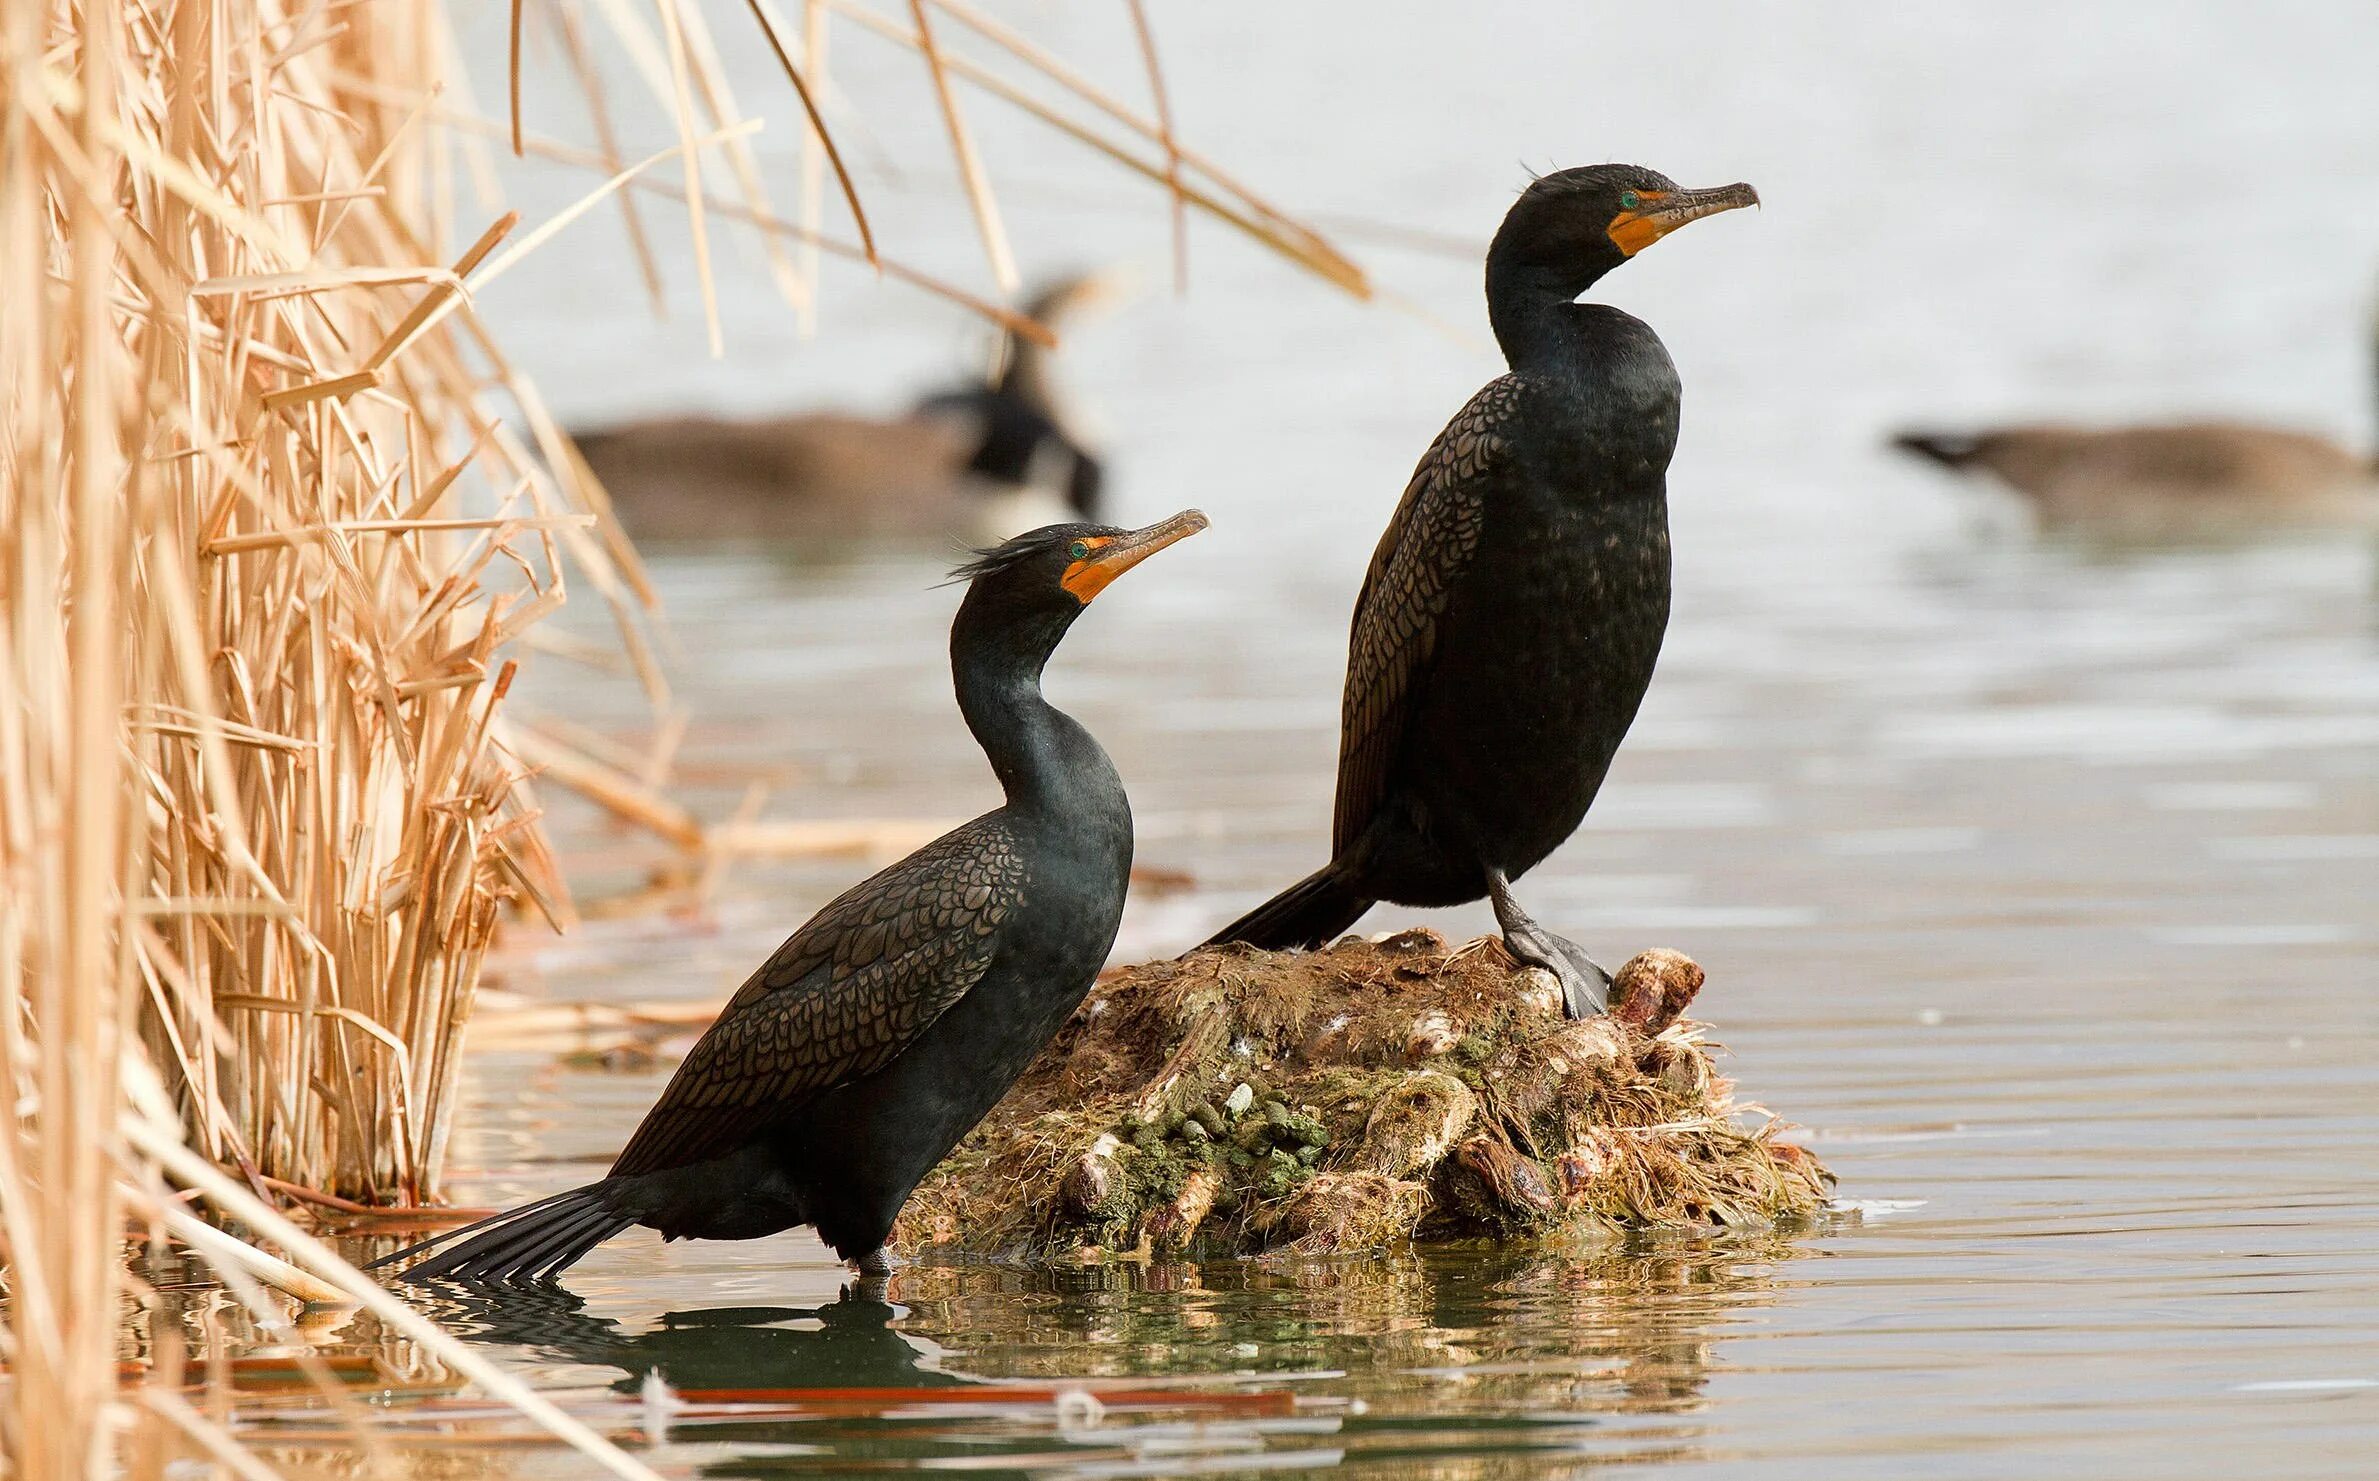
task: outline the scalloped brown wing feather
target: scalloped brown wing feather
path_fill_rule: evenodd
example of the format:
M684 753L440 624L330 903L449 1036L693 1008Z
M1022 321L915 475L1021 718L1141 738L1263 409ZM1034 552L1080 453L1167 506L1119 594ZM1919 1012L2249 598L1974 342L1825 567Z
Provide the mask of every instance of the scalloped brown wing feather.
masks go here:
M615 1177L685 1166L731 1151L799 1101L883 1068L981 980L995 953L999 929L1021 902L1027 881L1025 864L1003 824L988 817L966 824L855 886L825 906L748 979L687 1057L610 1170Z
M1356 606L1342 709L1342 745L1334 823L1334 850L1342 855L1353 847L1385 799L1387 781L1409 725L1413 699L1434 658L1439 626L1481 534L1488 487L1498 473L1507 448L1499 429L1518 413L1520 383L1508 374L1482 388L1445 427L1421 460L1377 548Z

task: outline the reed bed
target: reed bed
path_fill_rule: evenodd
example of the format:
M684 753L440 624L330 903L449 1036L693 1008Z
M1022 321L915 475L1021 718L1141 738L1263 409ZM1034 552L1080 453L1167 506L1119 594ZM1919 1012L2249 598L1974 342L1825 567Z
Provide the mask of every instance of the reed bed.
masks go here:
M433 1197L470 996L500 913L515 901L556 920L567 910L499 714L521 635L564 600L563 549L601 586L628 594L639 579L579 486L549 477L532 447L561 439L470 318L466 278L499 270L512 216L461 225L435 202L445 148L406 113L350 95L341 73L433 80L451 44L437 11L377 4L300 11L237 4L67 9L16 0L0 8L0 269L9 310L0 319L0 626L8 702L0 708L0 1086L21 1118L0 1147L0 1209L9 1287L5 1441L19 1475L105 1475L127 1427L172 1432L139 1454L242 1455L221 1423L157 1386L120 1410L115 1372L126 1216L191 1247L257 1302L376 1298L324 1248L273 1255L202 1223L180 1190L238 1199L251 1229L277 1218L256 1192L300 1186L379 1203Z
M181 1456L266 1475L218 1406L190 1402L172 1343L149 1352L154 1382L118 1388L128 1235L187 1245L266 1329L297 1343L292 1300L367 1307L449 1368L616 1475L648 1471L387 1296L284 1216L284 1200L402 1206L434 1201L481 960L509 916L567 924L570 898L542 839L533 779L583 787L625 812L674 820L689 851L710 836L634 773L515 724L506 700L538 624L584 586L615 611L619 648L660 706L667 690L642 633L651 591L591 476L478 316L473 295L596 206L615 204L655 293L663 286L643 193L679 200L714 346L720 318L709 258L714 219L755 232L789 301L814 308L821 256L843 255L1012 323L1008 310L880 252L819 107L830 17L862 14L813 0L798 30L749 0L806 120L796 220L778 214L699 9L606 0L595 28L572 0L515 1L506 119L473 108L444 10L400 1L179 0L118 6L0 0L0 855L0 1088L16 1115L0 1143L0 1241L8 1296L0 1334L0 1451L23 1478L160 1473ZM988 175L967 142L961 86L1014 102L1353 292L1366 285L1336 250L1178 144L1165 113L1147 119L960 5L919 3L865 20L930 67L996 280L1011 277ZM587 199L539 224L468 201L501 144L592 165ZM520 106L521 39L545 26L588 97L591 150L533 134ZM602 55L622 55L675 119L674 146L630 159L602 88ZM350 1423L336 1373L300 1353L295 1366ZM936 18L1002 58L991 66L936 45ZM856 240L825 228L830 183Z

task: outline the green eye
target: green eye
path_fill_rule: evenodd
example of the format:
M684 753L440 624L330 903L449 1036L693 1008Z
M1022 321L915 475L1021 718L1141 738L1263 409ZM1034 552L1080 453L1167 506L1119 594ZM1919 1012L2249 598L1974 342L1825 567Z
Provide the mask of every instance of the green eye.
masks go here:
M1069 556L1076 561L1087 559L1091 551L1085 542L1078 540L1071 543L1068 549Z
M1639 198L1635 191L1629 190L1622 193L1620 200L1623 209L1632 210L1637 209L1639 205Z

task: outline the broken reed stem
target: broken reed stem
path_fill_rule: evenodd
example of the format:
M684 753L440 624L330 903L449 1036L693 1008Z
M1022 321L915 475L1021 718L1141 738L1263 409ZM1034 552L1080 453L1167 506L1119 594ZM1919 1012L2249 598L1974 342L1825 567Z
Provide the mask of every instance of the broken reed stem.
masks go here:
M1236 202L1255 218L1254 232L1262 240L1362 299L1371 296L1363 272L1315 230L1255 193L1206 156L1175 140L1169 146L1182 163L1204 174L1223 195ZM1164 142L1162 121L1140 117L1091 80L1059 60L1021 34L960 0L933 0L937 8L1117 123L1146 139ZM849 11L854 0L824 0Z
M1161 141L1166 155L1165 180L1170 200L1175 286L1177 295L1187 294L1187 200L1181 189L1181 155L1174 128L1168 95L1152 29L1143 0L1128 0L1128 6L1148 76Z
M438 164L452 136L423 127L444 41L436 13L372 3L290 19L234 0L191 0L163 11L0 1L0 571L0 1093L14 1113L0 1144L0 1229L8 1277L0 1445L12 1475L63 1479L118 1471L117 1364L127 1206L174 1233L242 1290L260 1281L308 1300L348 1299L348 1289L219 1232L151 1194L155 1150L127 1146L124 1112L134 1079L160 1077L144 1135L188 1138L203 1156L356 1204L432 1197L460 1032L500 910L517 898L549 908L564 897L504 739L510 644L564 596L550 545L600 518L574 474L558 480L500 426L499 404L517 401L533 437L560 444L525 383L467 360L465 279L492 256L516 218L490 226L450 269L431 245L456 235ZM393 108L339 80L359 73L416 101ZM622 584L603 545L581 541L599 586ZM243 1453L217 1426L207 1454L239 1469Z
M318 42L243 60L232 87L214 85L223 36L281 40L251 12L194 1L174 9L171 32L126 47L110 6L65 13L13 0L0 6L0 52L14 71L0 109L0 429L0 663L0 1087L17 1116L0 1145L0 1235L7 1242L9 1384L0 1387L0 1441L14 1475L74 1478L114 1472L120 1177L146 1184L143 1157L240 1192L178 1144L182 1134L264 1180L416 1202L433 1191L459 1029L502 903L561 894L518 788L496 707L513 669L498 650L562 595L541 530L582 528L595 517L494 427L493 397L510 392L542 440L559 442L522 383L468 367L437 323L513 222L499 221L450 272L416 265L448 226L422 198L420 107L401 118L325 79L335 60L418 85L425 56L400 8L359 9ZM304 1300L362 1300L363 1281L318 1247L293 1266L152 1199L140 1204L241 1290L259 1280ZM442 1353L622 1476L650 1474L447 1341ZM244 1474L271 1474L225 1427L158 1391L141 1400L209 1458ZM120 1109L146 1057L168 1076L127 1148ZM367 291L410 277L428 284L406 310ZM314 203L310 230L285 234L264 211ZM438 1334L374 1291L382 1318ZM241 1217L279 1236L272 1212L254 1204ZM207 151L240 140L229 166Z
M134 1113L126 1117L125 1140L172 1176L200 1190L224 1214L254 1228L296 1257L293 1266L337 1292L339 1298L368 1310L385 1325L422 1345L425 1350L623 1481L660 1481L656 1474L553 1404L464 1341L446 1334L268 1205L180 1144L170 1126Z
M856 257L1047 342L1043 327L880 257L811 92L822 76L824 0L811 0L803 58L766 25L861 232L855 247L774 216L707 28L682 0L657 0L660 40L626 0L600 0L615 38L678 121L676 148L623 164L573 11L560 13L566 47L600 120L602 185L525 234L457 206L457 184L492 185L492 163L442 9L371 0L289 12L243 0L188 0L163 8L0 3L0 678L0 1092L14 1112L0 1143L0 1250L7 1272L0 1453L12 1475L54 1481L123 1470L116 1350L126 1209L187 1240L252 1308L271 1299L257 1285L358 1302L620 1476L650 1475L348 1269L248 1190L270 1189L336 1210L433 1201L482 960L508 908L566 918L567 898L524 784L536 757L557 780L574 753L517 739L503 707L523 639L569 595L562 555L614 613L627 663L659 706L668 693L638 626L652 591L581 459L477 317L470 297L586 211L633 184L683 198L713 347L720 340L708 221L747 223L809 304L790 245ZM226 1421L159 1389L137 1399L139 1452L162 1466L194 1454L242 1474L266 1474ZM650 775L579 767L580 784L709 849L716 834L654 805ZM999 277L1014 275L940 57L927 55ZM520 67L526 5L512 4L502 137L516 153L554 154L524 127ZM1183 183L1181 195L1312 261L1305 239L1237 196L1227 206ZM205 1228L163 1191L168 1177L279 1246L277 1257ZM737 827L735 849L868 845ZM682 188L635 179L671 153L685 156ZM1168 171L1190 162L1165 125ZM658 258L633 226L652 283Z
M800 67L795 62L765 0L747 0L751 10L803 106L810 127L804 142L805 154L812 144L821 149L832 169L848 205L868 261L880 269L876 243L854 183ZM815 227L805 214L805 224Z
M724 345L705 214L700 150L689 146L683 155L689 230L710 352L715 359L724 355ZM683 20L676 0L656 0L667 50L673 98L681 140L693 141L697 133Z
M1019 284L1017 270L990 184L954 93L926 11L925 0L910 0L909 8L915 29L914 45L926 63L955 158L995 280L1002 292L1013 295Z
M884 276L935 295L1046 348L1057 343L1046 325L888 256L875 263ZM855 262L868 261L863 248L752 208L715 197L708 204L714 215L752 227L767 236L814 246L827 254ZM595 153L531 136L528 143L529 153L570 165L598 166L601 158ZM443 110L436 116L458 129L491 134L501 128L499 122ZM625 187L680 201L685 188L672 182L639 177L628 180Z
M558 0L548 8L564 54L586 103L606 173L616 175L626 168L604 87L575 0ZM623 224L655 314L666 315L666 293L662 275L633 194L622 191L618 197ZM521 150L516 138L516 154Z
M1198 171L1210 184L1180 183L1185 200L1360 300L1374 295L1366 272L1314 230L1299 223L1262 201L1195 151L1177 145L1180 162ZM939 61L946 74L963 79L1143 177L1163 184L1167 179L1164 164L1145 160L1101 129L1066 115L1001 75L958 55L942 52ZM948 0L936 0L935 8L954 17L1136 134L1161 142L1161 131L1004 27ZM850 0L823 0L868 31L904 47L922 49L921 34Z
M522 154L521 58L525 0L511 0L509 21L508 92L513 154L517 157Z
M801 189L798 215L802 229L815 235L822 228L824 200L825 136L815 127L804 132L801 151ZM803 0L803 58L813 85L822 91L829 85L829 10L823 0ZM799 332L805 340L816 334L818 318L816 288L823 258L816 240L802 242L799 257L802 274L813 290L807 307L800 317ZM870 245L871 258L880 274L883 270Z
M11 1298L6 1329L13 1380L0 1388L0 1430L14 1474L32 1481L67 1481L107 1470L117 1272L113 1253L120 1208L112 1173L114 1103L104 1075L85 1072L117 1051L131 988L113 910L140 810L127 807L114 766L128 676L116 641L127 524L118 506L131 375L65 378L62 368L88 352L137 372L114 335L112 295L120 259L108 192L92 187L120 165L113 77L124 40L113 8L92 17L78 52L50 63L79 70L80 115L69 121L11 76L0 105L0 365L10 392L0 407L0 595L0 650L7 665L0 687L0 1019L0 1091L13 1113L0 1153L0 1216ZM23 0L0 12L0 57L20 75L49 35L42 10ZM49 160L75 158L85 189L43 191Z

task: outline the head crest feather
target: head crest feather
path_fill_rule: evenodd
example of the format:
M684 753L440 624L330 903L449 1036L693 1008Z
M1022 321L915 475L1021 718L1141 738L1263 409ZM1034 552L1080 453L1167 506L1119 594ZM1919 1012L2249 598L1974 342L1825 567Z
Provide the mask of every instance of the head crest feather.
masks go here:
M1053 548L1069 537L1070 526L1048 526L1013 537L998 545L970 550L970 558L951 569L943 585L969 583L981 577L1009 569Z

